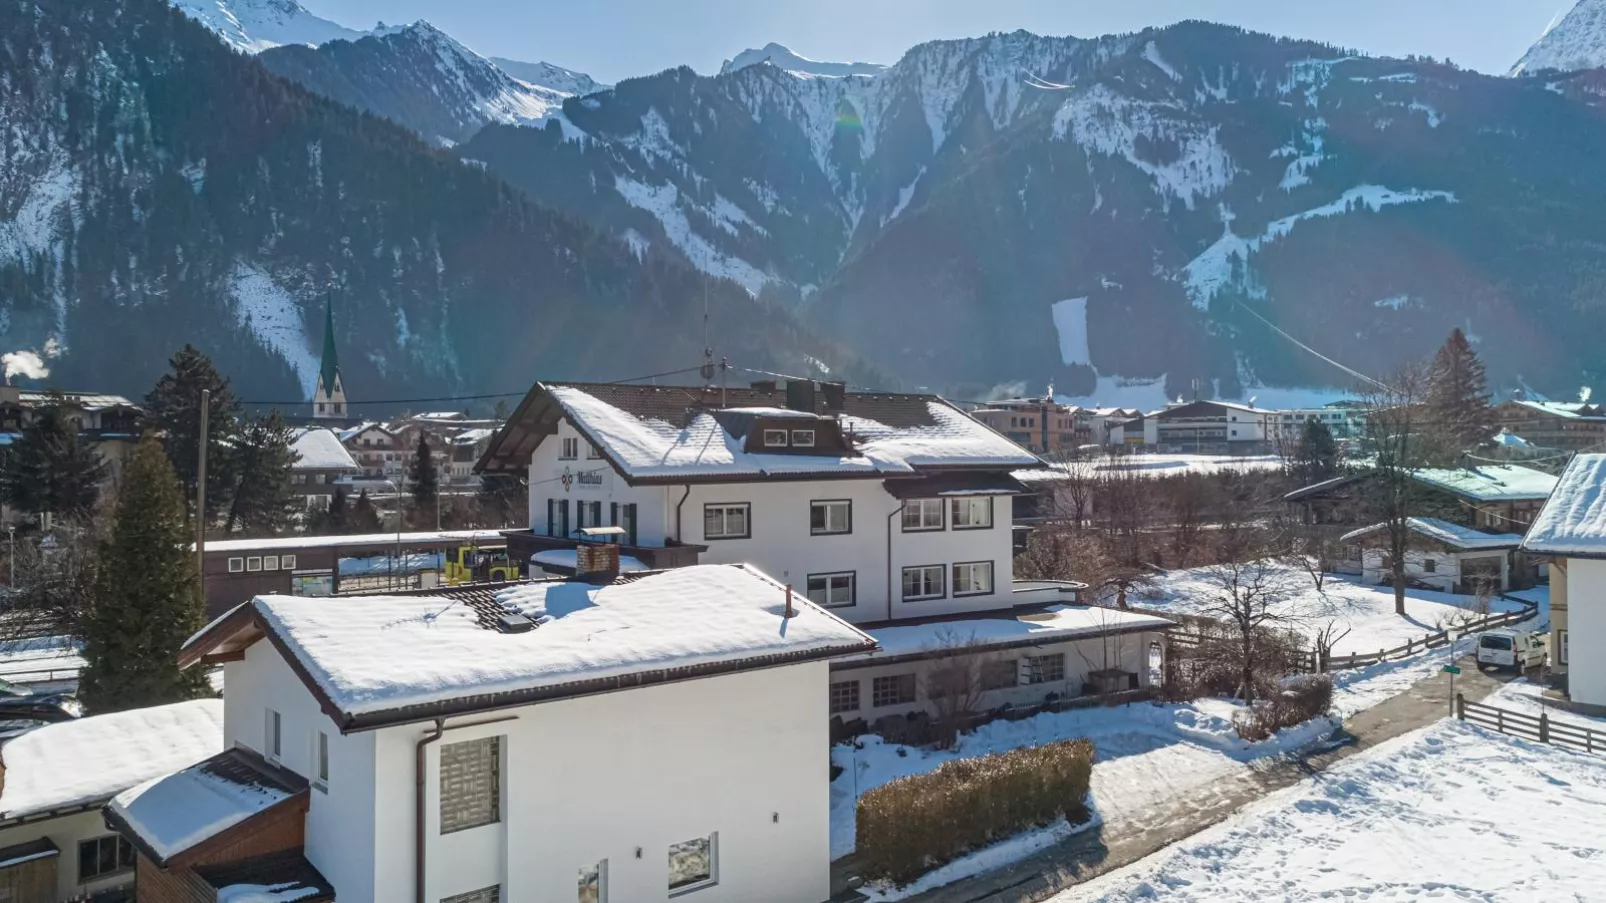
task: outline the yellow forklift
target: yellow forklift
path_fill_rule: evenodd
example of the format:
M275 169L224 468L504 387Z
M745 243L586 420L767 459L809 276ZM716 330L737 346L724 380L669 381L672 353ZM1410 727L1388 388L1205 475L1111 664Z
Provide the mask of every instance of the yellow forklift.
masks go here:
M520 576L519 565L510 559L505 546L489 546L463 545L445 554L445 581L448 586L474 582L498 582L518 580Z

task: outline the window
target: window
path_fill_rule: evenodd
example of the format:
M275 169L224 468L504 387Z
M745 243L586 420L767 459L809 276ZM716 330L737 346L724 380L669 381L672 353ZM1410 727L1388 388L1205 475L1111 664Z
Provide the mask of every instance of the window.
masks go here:
M279 570L279 556L265 556L263 559L263 569L268 571Z
M1437 569L1437 563L1436 559L1429 558L1425 558L1422 563L1424 573L1436 573Z
M749 517L750 507L748 503L721 503L705 505L704 539L727 539L750 538L751 534Z
M1564 665L1568 664L1569 656L1569 650L1568 646L1569 630L1557 630L1559 651L1558 656L1559 663Z
M872 683L872 706L877 708L914 703L916 698L916 677L914 673L874 677Z
M768 429L763 431L763 442L765 446L772 447L785 447L788 445L787 436L787 431L778 429Z
M860 681L855 680L830 683L829 691L829 713L833 715L857 711L860 706Z
M622 506L620 526L624 527L627 532L625 538L627 545L635 546L637 542L637 503L628 503Z
M943 504L942 499L916 499L906 501L903 516L903 530L906 532L944 529Z
M259 572L262 568L262 558L259 556L252 556L247 558L246 563L246 568L248 572Z
M560 460L573 460L578 458L578 449L579 439L575 437L566 437L561 439L559 456Z
M810 502L810 530L812 535L826 535L847 534L852 532L851 500L823 500Z
M449 896L441 898L440 903L500 903L500 885Z
M987 529L993 527L993 497L956 498L951 501L953 529Z
M808 598L813 602L824 607L836 607L851 606L855 604L855 572L842 572L841 573L808 575L806 585Z
M668 852L668 887L672 894L688 892L717 883L716 865L717 849L717 833L670 845Z
M500 820L500 737L491 737L442 745L440 756L440 832L444 834L495 823Z
M600 449L595 445L588 442L586 445L586 458L589 460L597 460L602 458Z
M83 883L135 869L135 851L130 843L118 835L108 835L102 837L81 841L78 846L78 882Z
M806 430L792 430L790 434L790 439L792 447L799 447L810 448L815 445L815 431L811 429Z
M272 762L278 763L282 750L282 719L280 713L268 708L265 713L264 747L263 752L265 758Z
M280 568L286 570L293 570L296 566L296 555L282 555L280 558Z
M944 568L940 565L905 567L902 572L902 597L904 601L940 598L945 595L944 582Z
M1018 685L1018 661L1014 659L983 661L980 676L980 688L985 691L1012 688Z
M579 869L578 886L578 903L606 903L606 860Z
M232 557L228 559L228 573L238 573L244 571L244 561L243 557Z
M329 775L329 758L328 735L322 731L314 730L313 735L312 766L312 785L320 790L327 790Z
M1025 657L1025 683L1029 685L1060 682L1065 679L1064 653L1049 655Z
M953 567L953 592L955 596L987 594L993 592L993 563L989 561L978 562L956 563Z

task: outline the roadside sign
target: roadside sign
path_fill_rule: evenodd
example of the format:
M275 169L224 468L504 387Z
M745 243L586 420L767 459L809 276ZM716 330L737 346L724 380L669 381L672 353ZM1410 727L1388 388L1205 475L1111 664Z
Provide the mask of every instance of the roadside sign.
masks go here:
M1461 673L1461 668L1455 665L1446 664L1442 669L1443 673L1448 673L1452 675L1457 675Z

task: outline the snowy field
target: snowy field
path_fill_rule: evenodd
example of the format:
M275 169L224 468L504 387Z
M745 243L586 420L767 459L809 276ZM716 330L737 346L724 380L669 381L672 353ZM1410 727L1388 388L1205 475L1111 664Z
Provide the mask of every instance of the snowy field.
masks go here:
M1282 901L1470 901L1599 900L1606 880L1606 758L1530 743L1447 720L1387 742L1251 806L1225 822L1135 864L1052 897L1053 903L1126 903L1139 900L1184 903L1233 900Z
M40 637L36 638L0 643L0 679L33 686L38 692L57 692L77 686L76 674L85 664L78 641L68 637Z
M1278 568L1278 581L1285 583L1289 591L1276 609L1282 614L1297 621L1297 628L1308 634L1335 622L1341 634L1346 628L1350 632L1335 644L1334 653L1343 655L1391 649L1444 628L1459 617L1478 617L1473 596L1412 589L1407 589L1406 615L1395 614L1392 588L1361 584L1354 579L1330 575L1325 580L1323 592L1318 593L1308 574L1292 568ZM1156 611L1209 616L1212 600L1220 595L1219 583L1212 583L1208 567L1173 571L1157 578L1154 587L1133 599L1133 605ZM1517 611L1521 606L1499 598L1490 599L1490 612Z

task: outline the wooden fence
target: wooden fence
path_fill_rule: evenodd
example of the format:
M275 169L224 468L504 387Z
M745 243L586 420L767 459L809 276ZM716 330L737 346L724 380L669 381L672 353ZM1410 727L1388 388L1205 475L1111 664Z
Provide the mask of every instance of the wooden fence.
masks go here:
M1470 702L1458 693L1455 700L1456 715L1458 719L1506 734L1525 739L1590 753L1606 753L1606 733L1564 721L1553 720L1543 711L1536 716L1482 703Z

